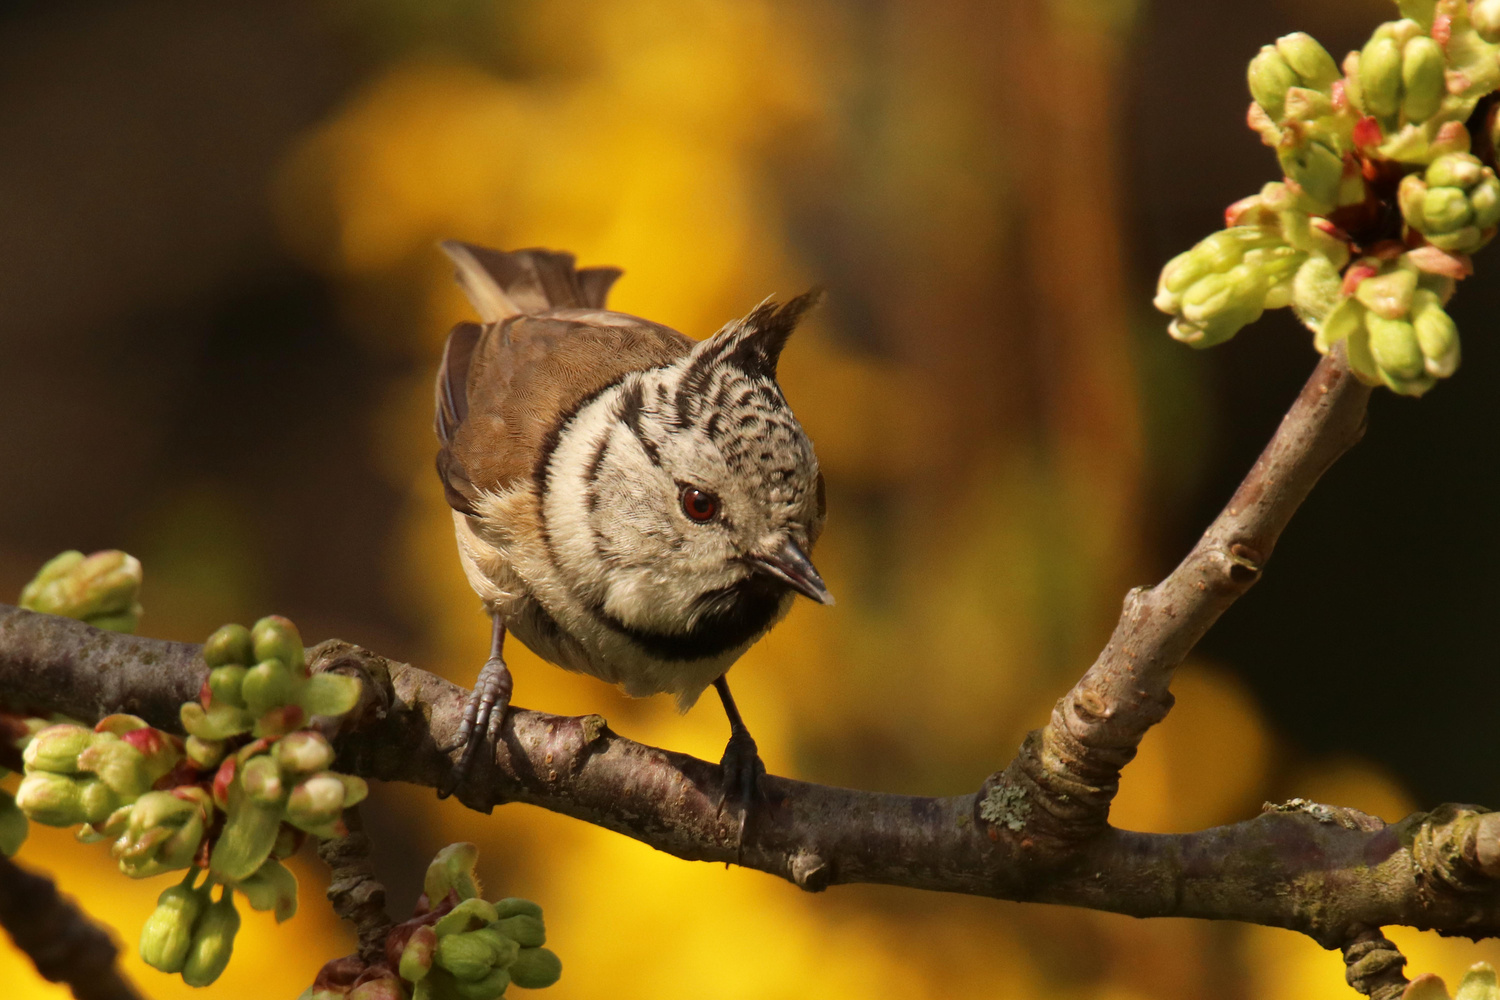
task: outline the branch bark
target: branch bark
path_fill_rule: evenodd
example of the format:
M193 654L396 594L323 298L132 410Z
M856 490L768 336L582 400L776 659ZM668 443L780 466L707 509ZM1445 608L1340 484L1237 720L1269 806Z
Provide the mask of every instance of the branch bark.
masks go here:
M767 776L768 807L756 813L740 844L733 816L720 813L718 765L622 738L598 716L562 717L516 708L508 714L494 758L480 762L456 793L468 807L487 812L503 802L527 802L620 832L684 859L737 863L779 876L813 892L839 883L868 882L1088 907L1133 915L1231 919L1300 930L1328 947L1353 946L1372 928L1396 923L1477 937L1500 935L1500 816L1474 807L1447 806L1390 824L1351 810L1295 801L1238 824L1182 835L1133 833L1108 827L1107 815L1120 773L1144 734L1169 711L1171 673L1220 614L1254 583L1290 517L1328 466L1362 435L1368 394L1337 356L1323 360L1235 496L1183 562L1157 587L1133 591L1106 650L1008 766L973 795L933 798L870 793ZM122 708L176 731L178 704L195 696L206 671L196 646L101 633L79 623L0 606L0 699L92 719ZM349 672L365 680L366 697L336 735L342 769L371 778L439 787L453 764L439 749L454 744L465 692L440 677L334 639L309 651L314 669Z

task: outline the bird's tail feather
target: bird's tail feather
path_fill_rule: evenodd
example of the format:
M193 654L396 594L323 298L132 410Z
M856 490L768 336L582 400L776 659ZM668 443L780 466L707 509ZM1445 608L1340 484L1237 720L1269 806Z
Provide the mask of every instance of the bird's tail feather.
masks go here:
M534 314L560 308L604 308L609 289L622 272L618 268L604 267L577 269L573 254L542 249L532 249L504 252L449 239L441 243L442 248L456 264L456 278L485 323L494 323L519 314Z

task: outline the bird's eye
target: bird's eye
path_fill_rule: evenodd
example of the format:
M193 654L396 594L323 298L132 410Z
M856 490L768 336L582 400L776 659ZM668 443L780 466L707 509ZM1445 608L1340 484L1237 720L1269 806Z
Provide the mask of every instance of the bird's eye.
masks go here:
M691 486L683 488L681 495L681 505L686 517L695 522L704 523L710 520L719 512L719 500L714 494Z

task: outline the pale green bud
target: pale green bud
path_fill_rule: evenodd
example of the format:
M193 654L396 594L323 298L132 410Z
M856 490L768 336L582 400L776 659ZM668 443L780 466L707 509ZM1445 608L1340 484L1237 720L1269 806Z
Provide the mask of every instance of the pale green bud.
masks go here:
M338 1000L407 1000L406 994L396 976L389 974L366 980Z
M125 829L111 849L123 874L138 879L189 866L196 855L203 836L209 805L207 793L193 786L179 794L169 791L150 791L140 796L131 807Z
M186 755L198 769L205 770L215 767L223 760L226 752L226 743L221 740L206 740L190 735L185 742Z
M1195 347L1207 347L1227 340L1246 325L1259 318L1264 308L1267 283L1258 271L1245 265L1237 265L1224 274L1211 274L1193 285L1181 299L1182 317L1169 326L1169 332L1176 338Z
M1369 312L1364 319L1370 335L1369 345L1371 354L1382 373L1389 374L1393 379L1406 380L1416 378L1425 372L1424 359L1411 323L1403 320L1390 320Z
M1347 359L1351 369L1359 380L1367 385L1375 386L1382 383L1380 372L1369 349L1369 332L1363 322L1364 309L1360 306L1361 321L1357 327L1350 331L1344 341Z
M516 897L509 897L497 901L493 904L497 920L519 915L529 915L541 920L543 915L542 907L533 901Z
M476 929L497 922L498 915L494 905L476 897L463 900L434 924L434 929L440 938L452 933L458 933Z
M1299 317L1314 328L1326 317L1343 298L1341 274L1333 262L1320 254L1311 254L1297 271L1292 283L1292 304Z
M1473 0L1469 13L1469 19L1472 25L1484 40L1493 44L1500 41L1500 0Z
M329 769L335 758L335 753L328 741L322 734L312 730L298 730L282 738L273 746L273 756L283 771L295 774L308 774Z
M1454 1000L1496 1000L1500 995L1500 983L1493 968L1487 962L1478 962L1471 966L1462 979L1455 994Z
M474 980L482 978L492 970L493 953L488 944L470 932L459 932L440 937L437 945L436 964L446 969L460 980Z
M560 978L562 966L559 958L547 948L522 948L514 963L509 967L510 976L515 985L527 989L542 989L555 984Z
M1423 199L1421 213L1424 220L1426 235L1451 232L1468 225L1473 220L1473 211L1463 191L1456 187L1429 187Z
M139 941L139 954L146 963L164 973L173 974L182 970L192 944L194 927L209 905L208 893L204 890L194 890L184 883L167 888L160 894L156 908L144 924Z
M238 777L242 788L250 799L261 804L280 804L286 792L280 769L275 759L269 754L257 754L242 763Z
M431 926L424 925L418 927L411 935L402 953L399 963L399 973L402 979L415 983L421 981L431 969L434 961L438 942L436 933Z
M1365 46L1361 52L1359 62L1359 83L1366 111L1380 117L1394 117L1400 109L1402 78L1402 54L1400 46L1390 37L1381 37L1378 33Z
M215 631L204 644L203 655L205 663L211 668L228 665L248 666L254 662L253 642L249 630L239 624L228 624Z
M467 932L487 944L491 952L491 964L498 968L508 967L518 956L520 947L515 940L503 934L494 924Z
M117 550L106 550L84 557L76 552L65 552L46 564L38 575L22 592L21 606L31 610L65 616L93 623L97 620L112 619L111 624L133 624L133 618L139 614L137 601L142 579L141 565L134 557Z
M1474 213L1473 224L1480 229L1488 229L1500 223L1500 181L1491 175L1485 177L1469 191L1469 201Z
M332 772L322 772L306 779L293 788L287 804L286 817L288 822L305 829L322 827L338 820L343 812L346 795L345 784Z
M1425 234L1429 242L1443 250L1454 253L1472 253L1483 247L1489 241L1477 226L1469 225L1447 232L1437 232Z
M271 709L289 703L295 691L296 679L291 671L280 659L266 659L245 673L240 689L247 710L254 716L259 717Z
M293 872L273 858L268 858L251 876L238 882L234 888L244 894L251 908L257 911L273 911L277 923L284 922L296 914L298 900L297 896L298 884Z
M1405 317L1411 308L1412 298L1417 286L1418 277L1416 271L1402 268L1361 281L1354 294L1369 310L1386 319L1397 319Z
M8 792L0 791L0 854L9 857L14 856L27 838L29 831L29 824L25 815L12 796Z
M1485 176L1486 170L1481 160L1469 153L1450 153L1437 158L1430 164L1425 173L1425 178L1429 186L1436 188L1443 187L1459 188L1466 190L1479 182Z
M34 735L23 752L23 759L28 771L46 771L59 774L73 774L80 769L78 761L80 756L92 743L97 735L93 730L84 726L69 724L60 724L47 727Z
M16 804L30 820L49 826L69 826L86 821L79 780L71 777L46 771L33 771L24 777L15 794Z
M1398 201L1403 217L1408 225L1421 232L1427 224L1423 212L1423 205L1429 189L1427 184L1420 174L1413 173L1403 177L1398 187Z
M1412 326L1423 357L1425 370L1432 376L1442 378L1452 375L1458 366L1460 358L1459 338L1455 323L1443 309L1437 294L1422 288L1414 295L1412 310Z
M1300 79L1302 85L1314 89L1325 90L1341 77L1340 70L1325 48L1311 36L1301 31L1277 39L1275 49Z
M519 914L502 919L496 923L497 929L504 935L514 940L522 947L536 947L545 943L545 927L541 917L527 914Z
M184 729L192 735L204 740L224 740L250 731L255 720L246 710L227 704L215 704L207 711L196 701L182 703L179 715Z
M295 674L305 675L305 656L301 637L295 625L285 617L273 615L258 620L251 630L254 655L257 662L275 659L281 661Z
M1298 76L1275 47L1267 45L1251 60L1247 73L1247 80L1252 97L1273 120L1281 118L1284 110L1284 100L1288 89L1301 83Z
M97 733L93 742L79 755L78 762L81 769L95 774L126 801L132 800L150 788L157 776L152 774L144 754L134 746L111 733Z
M245 708L246 704L242 693L242 686L249 668L236 664L229 664L213 668L209 674L209 687L212 704L231 705L238 708Z
M1344 174L1343 159L1329 147L1318 141L1308 141L1296 145L1286 146L1278 151L1278 158L1287 177L1296 182L1316 205L1324 207L1336 205Z
M427 871L424 880L424 891L431 906L436 906L452 891L456 890L459 901L479 896L481 889L476 872L478 849L474 843L461 842L447 845L436 854Z
M226 887L220 899L208 906L198 921L181 973L183 980L190 986L203 987L211 984L222 974L232 955L234 939L240 925L240 917L234 906L230 892Z
M1402 75L1404 93L1401 109L1408 122L1421 123L1436 114L1446 93L1445 77L1446 63L1442 47L1429 36L1423 35L1408 40L1403 50Z

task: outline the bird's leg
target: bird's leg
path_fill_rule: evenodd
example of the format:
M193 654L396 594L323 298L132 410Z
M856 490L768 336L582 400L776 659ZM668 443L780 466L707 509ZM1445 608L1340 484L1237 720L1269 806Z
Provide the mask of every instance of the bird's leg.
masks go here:
M751 809L761 800L760 778L766 773L756 743L745 726L729 689L725 674L714 681L732 731L721 762L724 783L721 807L729 805L739 813L738 836L741 845Z
M468 773L475 753L481 745L494 746L510 703L513 684L511 674L502 656L505 628L497 615L492 617L493 627L490 657L484 665L466 702L456 743L444 749L445 754L461 748L463 752L447 781L439 790L439 798L449 797Z

